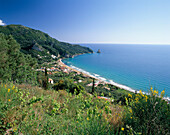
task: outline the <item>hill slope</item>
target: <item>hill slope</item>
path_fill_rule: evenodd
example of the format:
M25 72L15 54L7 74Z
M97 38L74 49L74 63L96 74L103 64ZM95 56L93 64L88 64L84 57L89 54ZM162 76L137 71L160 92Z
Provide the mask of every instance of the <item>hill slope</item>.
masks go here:
M0 26L0 33L4 33L6 35L12 35L16 41L20 44L21 48L21 52L25 53L26 54L31 54L33 58L34 57L37 58L39 63L41 63L48 60L53 59L58 57L71 57L75 55L86 53L92 53L94 52L90 49L86 47L83 47L79 45L73 45L68 43L62 42L59 41L51 37L47 34L38 30L36 30L20 25L7 25L5 26ZM53 58L50 56L54 54Z

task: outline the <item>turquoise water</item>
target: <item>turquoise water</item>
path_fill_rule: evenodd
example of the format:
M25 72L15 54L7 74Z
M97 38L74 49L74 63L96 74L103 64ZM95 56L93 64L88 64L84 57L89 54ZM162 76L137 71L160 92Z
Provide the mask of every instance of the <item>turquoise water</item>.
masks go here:
M63 60L64 63L75 68L79 68L79 70L87 71L88 73L100 78L109 82L113 81L117 83L122 84L136 90L142 89L142 90L147 92L150 87L151 86L161 91L165 88L165 93L169 98L170 94L170 45L127 45L105 44L81 44L84 46L90 47L95 53L99 48L101 51L101 53L87 54L81 55L74 58L67 59Z

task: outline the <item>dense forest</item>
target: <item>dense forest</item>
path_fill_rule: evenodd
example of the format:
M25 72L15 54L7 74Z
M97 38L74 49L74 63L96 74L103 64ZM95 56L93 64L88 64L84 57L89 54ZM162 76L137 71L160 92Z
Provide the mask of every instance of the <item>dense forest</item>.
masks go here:
M38 30L36 30L20 25L8 25L4 26L0 26L0 33L2 33L6 35L12 35L13 37L20 45L21 52L22 52L25 54L30 54L30 55L38 60L38 63L42 63L48 61L50 61L56 58L61 57L72 57L75 55L86 53L92 53L94 52L90 49L86 47L83 47L79 45L73 45L68 43L62 42L59 41L51 37L47 34ZM50 56L53 55L53 57Z
M34 70L31 70L37 65L37 61L29 55L23 54L25 53L20 52L20 46L16 41L11 35L5 35L1 33L0 34L0 56L1 54L0 63L0 81L6 82L7 81L11 81L19 83L32 83L32 81L35 81L36 74Z

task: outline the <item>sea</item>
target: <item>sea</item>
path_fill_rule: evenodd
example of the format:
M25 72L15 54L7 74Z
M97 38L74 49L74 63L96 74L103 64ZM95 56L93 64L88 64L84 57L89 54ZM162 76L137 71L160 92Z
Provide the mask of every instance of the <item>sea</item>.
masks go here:
M96 77L104 81L126 87L137 91L141 90L147 93L151 86L160 92L165 90L165 96L170 98L170 45L156 45L122 44L80 44L84 46L91 48L94 52L93 54L86 54L80 55L75 57L62 60L65 64L69 66L85 73ZM100 49L102 53L96 53Z

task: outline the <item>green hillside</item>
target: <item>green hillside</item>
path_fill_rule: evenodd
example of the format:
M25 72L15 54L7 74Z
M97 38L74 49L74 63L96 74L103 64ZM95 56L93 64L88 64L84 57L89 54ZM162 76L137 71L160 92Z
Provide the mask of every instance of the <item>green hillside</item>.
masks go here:
M59 41L51 37L47 34L38 30L36 30L20 25L7 25L5 26L0 26L0 33L4 33L6 35L12 35L16 41L20 44L21 49L21 53L22 52L26 54L31 54L32 57L37 58L39 63L42 63L46 61L50 61L55 58L60 57L72 57L75 55L86 53L92 53L94 52L90 49L86 47L83 47L79 45L73 45L68 43L62 42ZM53 59L51 55L55 55L53 57Z

